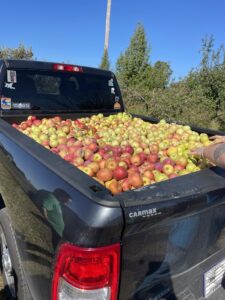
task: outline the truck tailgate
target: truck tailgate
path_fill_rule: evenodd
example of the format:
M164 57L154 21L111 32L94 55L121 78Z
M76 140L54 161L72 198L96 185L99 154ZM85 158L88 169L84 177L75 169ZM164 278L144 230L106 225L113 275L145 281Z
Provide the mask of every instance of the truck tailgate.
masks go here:
M225 171L218 168L213 168L163 182L134 191L129 191L118 196L124 211L126 225L122 240L122 251L121 282L119 300L134 299L140 300L149 299L208 299L219 300L225 299L223 276L225 269Z

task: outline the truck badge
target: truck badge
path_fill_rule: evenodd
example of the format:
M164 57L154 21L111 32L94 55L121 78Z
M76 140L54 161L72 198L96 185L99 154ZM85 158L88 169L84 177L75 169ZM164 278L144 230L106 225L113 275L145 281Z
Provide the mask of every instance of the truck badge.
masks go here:
M131 218L135 218L140 217L146 218L158 215L161 215L161 212L159 212L158 213L157 208L150 208L152 209L139 210L132 212L129 213L129 217Z

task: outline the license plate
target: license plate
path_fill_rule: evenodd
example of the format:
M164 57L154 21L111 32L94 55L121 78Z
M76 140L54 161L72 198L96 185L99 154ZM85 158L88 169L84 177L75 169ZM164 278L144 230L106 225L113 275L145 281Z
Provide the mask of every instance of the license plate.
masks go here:
M207 298L215 292L221 285L225 272L225 259L219 263L217 264L204 274L204 297Z

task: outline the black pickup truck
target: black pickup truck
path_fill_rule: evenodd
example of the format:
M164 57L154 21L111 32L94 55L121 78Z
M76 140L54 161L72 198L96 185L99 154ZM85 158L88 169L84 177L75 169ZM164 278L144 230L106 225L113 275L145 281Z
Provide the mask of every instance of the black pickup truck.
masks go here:
M145 300L171 299L188 300L196 299L225 300L225 171L215 167L129 191L113 196L108 189L78 169L11 126L14 123L20 123L30 115L34 115L40 118L57 116L74 119L99 113L107 115L123 112L124 108L119 88L113 72L78 66L32 61L2 60L0 64L0 91L1 99L0 122L0 233L2 270L5 287L10 299L29 300ZM47 220L43 208L43 201L45 206L54 207L54 215L51 222ZM205 129L193 128L199 132L216 133ZM154 119L142 118L153 123Z

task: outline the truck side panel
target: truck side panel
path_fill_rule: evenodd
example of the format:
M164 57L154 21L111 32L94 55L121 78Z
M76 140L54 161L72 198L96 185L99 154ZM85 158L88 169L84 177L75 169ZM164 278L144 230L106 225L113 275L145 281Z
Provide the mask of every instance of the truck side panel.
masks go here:
M68 241L80 246L91 247L95 247L109 245L120 241L123 224L122 210L120 206L114 207L106 206L99 204L85 196L81 192L77 190L53 171L36 159L24 149L1 132L0 133L0 167L1 177L0 192L7 208L14 228L25 275L34 300L46 299L50 299L51 281L54 261L58 245L64 241ZM57 203L52 201L51 196L56 189L60 190L69 195L69 201L65 201L59 197ZM58 214L47 218L44 214L44 208L51 209L52 204L58 206ZM49 152L49 155L54 155Z
M174 195L173 199L169 199L165 201L156 201L146 205L141 204L125 208L126 227L122 241L123 248L123 252L120 299L150 300L151 299L177 299L181 300L188 299L204 299L205 292L205 288L209 289L211 293L214 288L204 281L204 275L213 267L225 259L225 186L222 188L205 193L201 193L188 197L178 198ZM225 291L221 284L222 276L216 286L216 292L209 295L207 299L220 300L225 299ZM224 180L223 174L221 181Z

